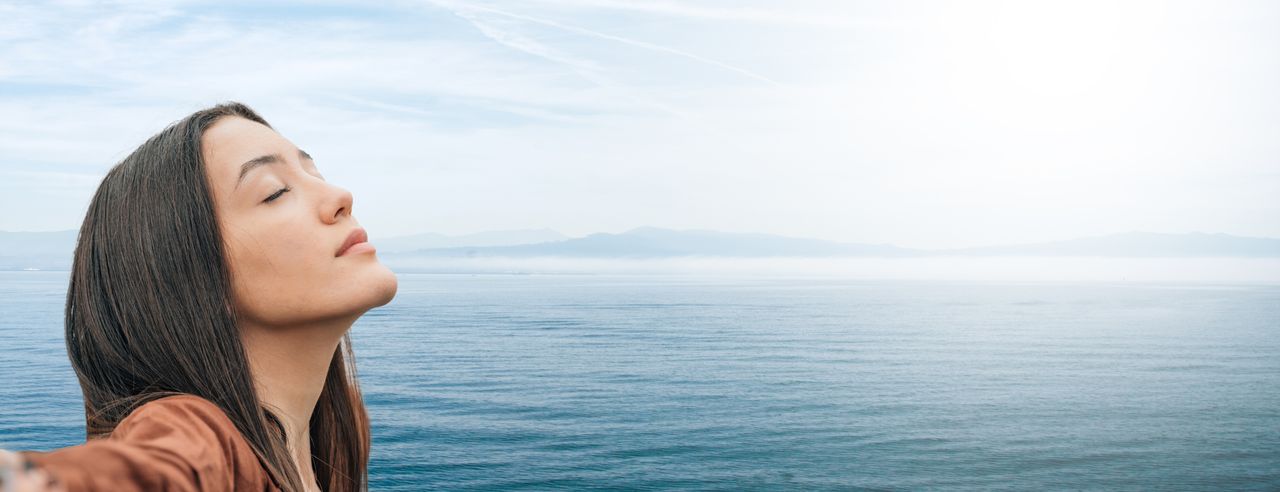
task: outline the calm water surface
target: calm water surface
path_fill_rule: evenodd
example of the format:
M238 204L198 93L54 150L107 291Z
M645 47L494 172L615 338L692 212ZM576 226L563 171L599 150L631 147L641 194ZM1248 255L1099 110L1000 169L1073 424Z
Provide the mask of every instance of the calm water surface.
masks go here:
M1280 286L997 283L618 275L404 275L396 300L358 320L352 333L375 438L370 473L372 490L459 490L588 488L733 490L1068 489L1280 489ZM42 450L84 442L80 394L61 342L66 272L0 272L0 448Z

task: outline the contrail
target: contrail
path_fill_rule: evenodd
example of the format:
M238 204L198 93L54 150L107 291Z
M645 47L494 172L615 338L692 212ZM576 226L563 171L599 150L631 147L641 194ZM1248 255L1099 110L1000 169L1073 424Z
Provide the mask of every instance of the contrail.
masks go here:
M632 101L684 119L690 119L691 115L674 107L640 96L598 73L599 69L589 62L557 53L553 50L534 41L520 36L513 36L482 21L470 12L463 12L450 5L444 5L444 2L432 1L436 5L465 20L480 31L482 35L504 46L566 66L575 73L598 86L621 91Z
M538 3L548 3L563 6L636 11L648 13L732 21L762 22L777 24L794 24L838 28L872 27L883 26L887 23L879 20L825 15L808 15L795 13L787 10L772 10L747 7L738 7L726 8L693 6L670 2L622 0L542 0Z
M707 58L691 53L668 47L607 34L580 27L568 25L552 21L509 12L484 6L465 5L463 8L483 11L507 17L548 26L563 30L660 52L667 53L686 58L734 72L772 85L781 87L783 84L752 71ZM445 2L434 1L438 5Z

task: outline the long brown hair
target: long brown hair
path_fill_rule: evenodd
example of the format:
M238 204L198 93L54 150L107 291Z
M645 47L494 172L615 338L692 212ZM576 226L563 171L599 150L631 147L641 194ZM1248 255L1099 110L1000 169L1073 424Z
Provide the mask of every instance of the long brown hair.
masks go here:
M280 419L263 406L254 386L246 353L237 328L229 269L202 156L201 141L204 131L220 118L233 115L271 126L248 106L233 101L201 110L167 126L109 170L90 202L75 248L65 311L66 347L84 395L87 439L105 437L132 411L148 401L175 394L191 394L207 399L222 409L250 444L279 487L287 491L303 491L302 481L288 449ZM356 376L349 335L344 335L332 359L324 386L310 420L312 463L319 484L330 492L365 490L370 439L368 420Z

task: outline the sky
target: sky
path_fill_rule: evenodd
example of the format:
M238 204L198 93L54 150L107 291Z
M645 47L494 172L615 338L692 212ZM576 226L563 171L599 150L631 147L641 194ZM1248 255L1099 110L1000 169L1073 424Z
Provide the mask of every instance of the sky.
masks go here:
M498 2L422 1L407 2L153 2L0 2L0 231L78 229L91 195L107 170L153 133L191 112L230 99L254 107L284 136L312 155L327 180L353 191L355 216L375 239L427 231L455 235L494 230L551 228L573 237L645 226L748 232L927 248L1034 242L1125 232L1214 232L1280 238L1280 58L1280 2L1168 2L963 2L518 0Z

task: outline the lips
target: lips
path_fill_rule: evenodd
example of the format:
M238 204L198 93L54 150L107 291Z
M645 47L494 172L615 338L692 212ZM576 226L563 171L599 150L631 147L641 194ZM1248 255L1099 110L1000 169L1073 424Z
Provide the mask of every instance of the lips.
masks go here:
M362 228L357 227L357 228L351 231L346 238L335 254L335 257L340 256L349 248L353 245L360 243L367 242L367 232Z

